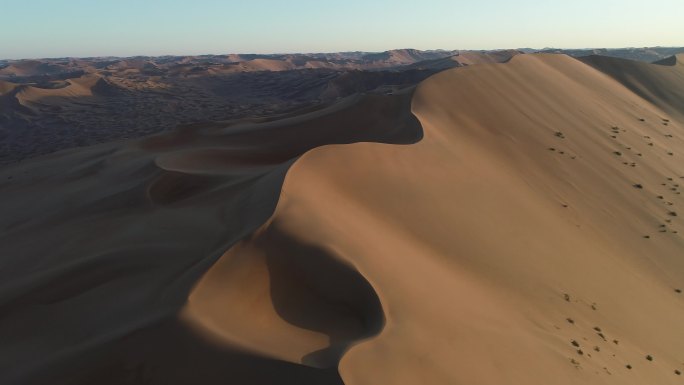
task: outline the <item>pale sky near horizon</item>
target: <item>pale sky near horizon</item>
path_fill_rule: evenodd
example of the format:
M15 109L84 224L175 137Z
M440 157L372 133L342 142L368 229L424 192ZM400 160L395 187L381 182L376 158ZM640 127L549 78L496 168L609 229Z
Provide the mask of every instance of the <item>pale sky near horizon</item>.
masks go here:
M0 0L0 10L3 15L0 25L0 59L59 57L208 54L365 51L382 51L396 48L455 49L540 48L546 47L577 48L665 46L684 46L684 0L576 0L572 1L506 0L467 1L455 0L355 0L335 1L313 0L192 0L120 0L116 1L84 0Z

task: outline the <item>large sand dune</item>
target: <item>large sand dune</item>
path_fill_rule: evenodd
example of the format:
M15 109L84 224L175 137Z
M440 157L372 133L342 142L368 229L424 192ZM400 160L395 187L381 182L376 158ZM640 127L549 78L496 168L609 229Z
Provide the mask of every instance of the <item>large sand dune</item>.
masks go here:
M421 138L420 124L410 112L411 90L392 96L353 96L327 108L270 121L238 121L228 125L185 127L177 132L130 143L119 143L63 152L3 170L0 178L2 245L3 252L0 293L0 340L0 383L90 383L139 381L137 371L161 384L168 375L178 381L218 357L229 356L230 366L218 365L219 374L203 368L204 375L221 382L243 369L242 383L258 383L252 373L268 369L263 381L328 378L324 383L340 382L335 369L325 371L281 363L264 358L258 353L240 353L234 348L190 366L176 365L182 373L156 369L183 358L189 349L198 349L197 337L185 340L172 324L160 338L158 323L173 318L185 301L190 288L226 249L265 222L273 212L285 172L297 156L314 147L332 143L347 143L360 140L410 144ZM330 258L310 264L322 267L311 278L330 276L354 287L364 315L358 318L346 308L338 310L340 317L324 318L321 332L338 330L339 344L330 353L319 336L312 343L322 352L310 360L334 361L350 342L380 330L383 314L374 292L360 274ZM297 272L277 262L267 277L279 277L281 284L279 308L290 309L289 322L303 317L306 327L320 319L320 312L329 310L328 299L348 295L326 281L309 294L308 286L295 286ZM263 279L241 289L241 302L260 294L265 287ZM148 344L151 351L140 358L140 345L129 343L133 338L162 339ZM313 298L293 302L287 293L307 295ZM272 231L272 236L290 246L296 243ZM288 349L287 341L299 341L285 334L281 349ZM375 321L368 327L357 326L366 319ZM151 356L166 357L152 365ZM312 345L303 341L303 352ZM259 260L247 261L259 267Z
M519 55L504 64L481 64L445 71L400 94L351 97L324 109L267 120L191 126L148 139L66 151L0 170L1 242L3 246L0 293L0 382L6 383L301 384L679 384L684 370L684 268L680 184L684 181L682 119L676 96L647 99L637 85L649 85L666 95L679 95L679 79L683 66L664 66L590 65L563 55ZM617 67L633 75L620 78L604 68Z

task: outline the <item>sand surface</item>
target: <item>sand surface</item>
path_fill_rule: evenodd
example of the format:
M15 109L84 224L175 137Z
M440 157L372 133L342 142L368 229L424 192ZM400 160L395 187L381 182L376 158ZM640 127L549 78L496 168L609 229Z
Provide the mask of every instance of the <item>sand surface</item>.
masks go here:
M389 95L352 96L322 109L270 119L196 125L142 140L68 150L0 170L0 241L3 249L0 294L0 379L2 383L301 384L680 384L684 367L684 251L681 186L684 180L681 98L682 62L632 65L613 59L591 65L565 55L517 55L503 64L480 64L443 71L413 88Z
M172 130L181 125L212 121L224 121L277 115L315 106L324 106L341 98L364 92L387 94L415 85L436 73L446 69L477 64L508 61L513 55L535 52L530 49L485 51L396 49L383 52L349 52L327 53L202 55L196 56L57 58L22 60L0 60L0 164L13 163L60 150L140 137ZM684 52L682 47L649 47L622 49L568 50L544 49L549 52L566 53L573 56L603 55L647 62L665 60L675 54Z

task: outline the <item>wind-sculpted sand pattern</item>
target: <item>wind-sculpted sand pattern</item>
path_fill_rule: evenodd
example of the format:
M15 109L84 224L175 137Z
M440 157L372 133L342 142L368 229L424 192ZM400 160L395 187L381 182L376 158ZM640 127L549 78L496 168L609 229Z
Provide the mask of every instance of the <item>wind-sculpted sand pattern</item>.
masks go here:
M680 184L684 180L682 115L678 113L684 80L681 58L666 63L631 66L620 60L586 63L566 55L518 55L505 63L483 64L443 71L402 94L354 96L326 108L270 120L195 125L147 139L62 152L1 170L0 201L3 254L0 293L0 383L292 384L403 385L428 384L678 384L684 367L684 270ZM635 72L623 78L612 71Z
M86 149L63 152L2 170L2 229L3 261L1 295L2 301L0 371L3 383L136 383L152 380L156 383L222 382L225 376L249 383L340 383L335 362L350 343L379 332L383 321L382 310L372 288L355 270L325 250L303 244L274 229L267 234L274 242L258 243L264 258L247 260L244 269L262 269L260 280L250 279L251 286L238 287L241 301L223 306L239 308L255 296L272 304L274 323L304 329L317 336L330 335L335 345L330 348L316 336L316 351L305 351L306 362L320 369L285 362L239 345L218 348L174 319L196 281L232 245L251 234L269 218L275 208L285 173L298 156L312 148L328 144L370 141L405 144L421 139L421 127L410 111L411 90L392 96L371 95L350 97L330 107L278 120L186 127L175 132L128 143L107 144ZM256 312L237 315L256 333L261 333ZM311 255L277 255L278 243ZM193 364L180 364L191 351ZM204 367L217 360L222 363L211 368ZM201 371L200 377L183 377ZM262 292L272 286L272 294ZM317 327L320 316L325 324Z

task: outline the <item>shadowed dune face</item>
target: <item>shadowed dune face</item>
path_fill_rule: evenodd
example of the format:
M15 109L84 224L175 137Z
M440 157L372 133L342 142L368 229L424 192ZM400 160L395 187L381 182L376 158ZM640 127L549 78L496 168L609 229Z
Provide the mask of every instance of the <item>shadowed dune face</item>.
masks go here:
M7 163L63 149L127 138L132 138L170 130L179 125L191 122L222 121L253 117L282 115L296 110L301 116L303 108L322 108L339 99L361 92L389 93L385 89L396 91L416 84L433 74L434 70L402 71L360 71L344 69L308 69L286 68L282 71L272 68L264 71L224 72L214 69L199 71L191 76L166 68L160 70L150 63L131 61L109 69L87 67L85 71L30 77L0 77L0 163Z
M350 265L340 262L332 250L309 245L276 230L263 233L270 239L306 254L279 253L263 241L256 240L253 247L265 256L261 265L258 259L248 263L264 268L261 282L275 291L266 297L272 304L274 322L309 336L291 358L265 352L266 348L246 350L242 344L217 346L175 319L195 282L225 251L265 223L274 210L285 173L298 156L315 146L364 140L411 144L423 136L421 126L410 110L412 90L391 96L370 95L349 98L326 108L279 120L187 127L176 132L133 142L109 144L63 152L0 170L0 232L3 254L0 275L0 341L0 382L43 383L139 383L144 379L156 383L191 383L194 370L206 370L199 378L204 384L223 383L228 372L252 384L341 383L335 367L340 355L351 343L378 332L382 322L382 310L371 286ZM310 264L305 255L319 255L317 266L324 270L328 279L321 282L313 272L292 271L289 263ZM198 363L183 365L187 351L197 351ZM231 363L208 371L207 362L219 364L219 356ZM174 370L158 369L173 362L178 366ZM343 280L346 286L332 285ZM143 349L138 344L154 344Z
M331 140L338 143L348 143L360 141L378 141L397 144L407 144L416 142L423 136L417 121L410 111L412 88L394 96L372 95L355 95L344 99L326 108L312 111L302 115L285 115L272 120L250 120L238 121L228 124L217 124L195 128L191 126L171 134L151 137L140 142L141 148L153 150L171 146L175 149L187 148L195 151L205 148L229 151L235 156L250 157L256 160L265 157L270 162L278 162L295 157L314 147L329 144ZM183 152L178 152L178 158L194 159L196 155L185 157ZM230 158L225 164L231 164Z
M232 383L261 385L284 384L319 384L344 385L336 368L319 369L264 357L219 345L203 339L193 330L173 319L156 324L126 336L107 348L104 354L98 349L92 349L90 353L79 358L78 366L70 367L68 362L56 362L50 370L50 375L40 376L34 374L32 384L56 383L73 385L88 384L118 385L123 384L152 384L156 385L175 384L195 384L224 385L228 380Z
M684 54L679 54L653 64L622 59L598 56L590 56L581 58L582 61L605 73L624 85L635 93L666 111L681 118L684 116Z
M336 367L343 353L350 344L378 333L382 326L384 317L380 303L373 289L353 267L348 265L331 249L305 243L281 230L277 223L272 223L251 237L232 248L211 270L193 291L183 318L189 323L201 328L211 337L258 352L266 356L317 367Z

